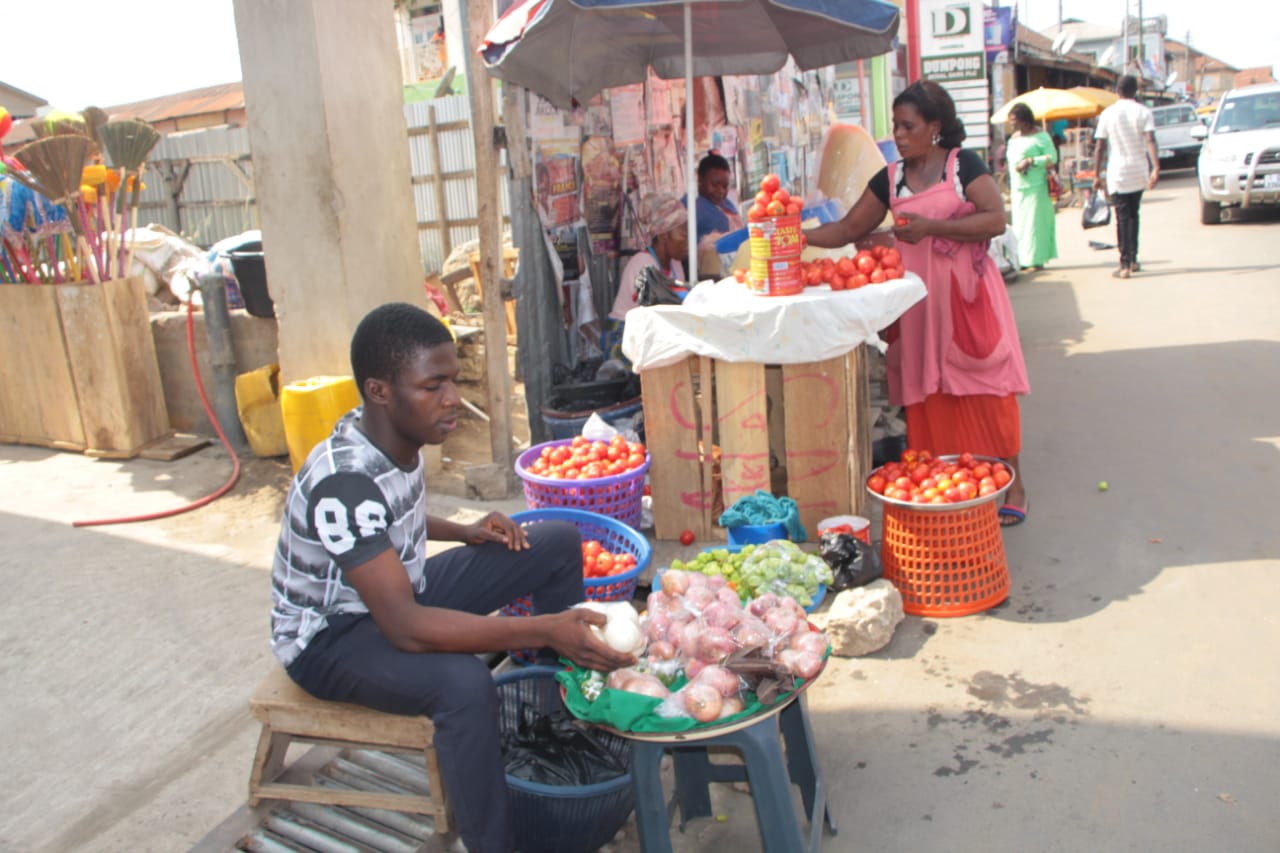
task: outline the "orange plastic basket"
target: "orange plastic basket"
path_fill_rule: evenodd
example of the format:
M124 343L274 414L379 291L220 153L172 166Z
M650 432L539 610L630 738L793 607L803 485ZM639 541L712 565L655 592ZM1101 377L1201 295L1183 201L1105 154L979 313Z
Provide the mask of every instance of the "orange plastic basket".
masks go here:
M1010 583L996 501L990 500L979 505L946 512L915 510L884 502L881 555L884 577L892 582L902 595L904 612L915 615L949 617L969 615L987 610L1008 597Z

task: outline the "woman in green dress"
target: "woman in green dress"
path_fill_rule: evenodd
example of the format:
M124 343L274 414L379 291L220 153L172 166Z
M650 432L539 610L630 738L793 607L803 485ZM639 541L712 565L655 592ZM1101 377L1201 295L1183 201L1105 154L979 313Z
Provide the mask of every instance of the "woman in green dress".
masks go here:
M1010 114L1015 130L1007 144L1006 154L1010 169L1010 184L1013 227L1016 233L1020 265L1024 269L1040 270L1048 261L1057 258L1055 208L1048 191L1047 172L1057 163L1057 154L1050 135L1038 128L1032 111L1024 104L1014 104Z

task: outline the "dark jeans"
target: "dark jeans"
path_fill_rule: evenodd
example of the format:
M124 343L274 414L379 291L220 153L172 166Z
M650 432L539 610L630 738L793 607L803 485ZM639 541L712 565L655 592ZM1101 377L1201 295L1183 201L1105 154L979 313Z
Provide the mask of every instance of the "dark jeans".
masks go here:
M1135 192L1110 194L1110 199L1116 218L1117 237L1121 267L1129 267L1137 263L1139 219L1139 209L1143 192L1140 190Z
M485 663L472 654L412 653L394 649L368 614L347 614L330 617L327 625L288 668L289 675L304 689L321 699L356 703L389 713L430 716L435 727L434 743L445 788L464 844L471 853L509 853L514 844L507 808L507 792L498 731L498 699L493 679ZM515 553L498 544L459 547L427 559L425 566L426 589L415 597L420 604L485 615L532 591L536 612L558 612L583 599L581 540L576 527L564 522L541 522L528 528L531 549Z

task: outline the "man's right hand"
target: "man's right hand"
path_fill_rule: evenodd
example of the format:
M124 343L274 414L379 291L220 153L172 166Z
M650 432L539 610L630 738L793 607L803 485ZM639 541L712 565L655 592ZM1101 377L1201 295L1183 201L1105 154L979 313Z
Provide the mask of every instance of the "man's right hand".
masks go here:
M583 668L605 672L633 665L636 661L635 656L617 652L596 637L590 629L592 625L603 627L608 620L603 613L585 608L571 608L563 612L552 616L551 632L548 645Z

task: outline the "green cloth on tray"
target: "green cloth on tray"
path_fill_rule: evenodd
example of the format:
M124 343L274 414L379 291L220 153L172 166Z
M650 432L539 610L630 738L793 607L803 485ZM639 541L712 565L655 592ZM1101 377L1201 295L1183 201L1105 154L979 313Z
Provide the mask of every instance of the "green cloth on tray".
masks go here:
M574 716L585 721L609 726L621 732L654 733L670 733L722 725L726 723L741 720L767 709L751 694L752 700L741 713L706 723L700 723L689 717L678 716L669 718L658 716L654 711L664 700L630 692L605 688L593 703L582 694L580 685L588 676L589 672L561 658L570 669L556 673L555 677L565 688L565 704ZM672 685L672 693L684 686L687 681L682 674ZM779 702L791 695L792 691L779 696ZM802 682L796 678L794 686L799 687Z

